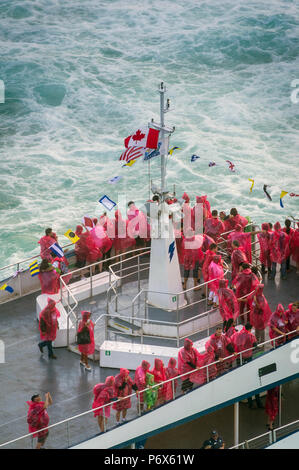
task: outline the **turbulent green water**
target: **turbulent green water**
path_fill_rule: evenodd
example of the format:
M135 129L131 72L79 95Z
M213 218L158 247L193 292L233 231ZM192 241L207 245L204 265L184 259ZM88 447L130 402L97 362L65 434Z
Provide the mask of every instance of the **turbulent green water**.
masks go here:
M0 5L0 35L1 47L0 78L5 82L5 103L0 104L0 222L0 267L39 252L37 242L48 225L58 233L61 245L68 241L62 233L78 224L84 214L98 215L103 211L97 201L104 193L117 201L119 192L138 203L148 197L148 165L139 160L132 168L121 168L118 159L123 149L123 138L152 118L159 119L159 96L156 90L161 80L167 83L173 111L166 115L167 124L177 126L170 145L182 148L168 160L167 173L170 188L175 182L178 195L185 190L195 199L195 195L208 194L212 207L227 209L235 205L243 215L252 215L257 222L282 220L290 214L298 216L298 199L285 196L283 210L279 204L280 190L299 193L298 172L298 119L299 103L291 100L293 80L299 79L298 61L299 39L299 3L291 0L255 1L212 0L199 2L195 0L153 1L45 0L1 0ZM151 177L159 181L159 158L151 162ZM107 185L107 179L120 174L124 176L116 186ZM273 202L268 201L263 192L263 184L269 184ZM231 160L237 166L235 175L228 170L225 159ZM194 152L202 158L191 164L189 159ZM255 178L255 187L251 194L248 178ZM208 161L215 161L217 166L209 168Z

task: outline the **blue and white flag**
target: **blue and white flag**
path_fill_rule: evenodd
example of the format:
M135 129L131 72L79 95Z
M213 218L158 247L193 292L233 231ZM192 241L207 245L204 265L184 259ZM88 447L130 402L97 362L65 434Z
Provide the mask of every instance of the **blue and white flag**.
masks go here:
M64 255L64 253L62 249L59 245L58 243L53 243L55 244L52 244L49 248L53 254L54 254L60 258L62 258Z
M145 153L143 161L147 161L156 156L158 156L160 155L160 151L162 143L163 142L159 142L158 144L158 148L153 150L147 150Z
M191 162L193 162L200 158L201 157L194 154L191 156Z
M108 197L109 196L104 195L99 201L107 210L111 211L116 205L117 204Z
M113 179L108 180L108 183L112 184L116 184L122 177L123 176L116 176L112 178Z

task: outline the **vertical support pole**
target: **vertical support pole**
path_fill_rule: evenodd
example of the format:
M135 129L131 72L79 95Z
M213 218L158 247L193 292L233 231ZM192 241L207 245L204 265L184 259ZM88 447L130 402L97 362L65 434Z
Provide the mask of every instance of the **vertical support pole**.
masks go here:
M236 447L239 443L239 402L235 402L237 403L234 403L234 444Z
M18 275L17 273L18 278L19 288L19 295L21 298L22 294L22 286L21 273L19 271L19 263L17 263L17 269Z
M282 425L282 418L281 414L282 410L282 385L280 385L279 388L279 427L283 426Z
M140 292L140 254L138 254L138 292Z
M70 446L69 431L69 422L68 421L66 422L67 428L67 437L68 449Z
M92 268L90 265L90 297L92 297Z
M174 380L176 379L173 379L171 383L172 383L172 391L173 399L175 399L175 393Z
M179 294L177 294L176 305L177 303L176 308L177 325L177 347L179 348L180 345L179 340L180 342L179 325Z

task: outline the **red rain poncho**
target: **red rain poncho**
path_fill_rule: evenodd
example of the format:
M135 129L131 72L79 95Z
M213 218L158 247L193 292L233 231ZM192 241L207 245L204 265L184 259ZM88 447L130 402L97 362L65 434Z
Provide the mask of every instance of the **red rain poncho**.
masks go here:
M279 409L279 386L276 386L275 388L267 390L267 393L265 405L265 411L268 416L269 416L269 420L272 422L274 421L278 413Z
M123 219L119 210L115 210L115 217L112 222L115 234L115 239L114 237L113 245L116 251L122 252L136 245L136 241L135 238L130 238L127 231L128 221Z
M114 398L114 376L110 376L106 378L105 383L98 384L93 388L94 400L92 405L92 409L94 409L107 404ZM105 416L106 418L110 417L110 412L111 406L105 406ZM103 416L103 409L99 409L94 411L94 416Z
M134 381L139 391L144 390L146 387L146 374L149 370L150 368L150 364L147 360L143 360L140 366L138 366L135 372L135 376ZM140 395L140 402L143 403L144 399L143 394L142 392Z
M243 248L239 247L240 248L234 248L231 256L232 276L232 282L234 281L235 277L239 274L239 270L241 263L248 263L248 261L245 253Z
M280 222L274 223L274 232L271 233L270 244L270 253L271 261L277 263L281 264L288 257L290 253L289 242L289 236L281 230Z
M47 411L44 407L45 401L35 402L31 401L27 401L29 408L27 415L28 431L30 433L34 432L33 437L37 437L41 439L47 436L48 432L48 429L43 430L45 431L35 432L40 429L46 428L49 424L49 416Z
M251 332L247 331L245 327L243 327L243 328L240 332L236 332L233 336L232 334L231 340L234 346L236 352L240 352L245 351L242 355L242 358L248 358L252 357L252 353L253 353L252 349L248 351L246 351L247 349L251 348L258 343L256 338Z
M204 260L202 268L202 272L204 280L204 282L207 282L209 277L209 271L208 273L209 266L212 261L213 257L217 254L215 252L208 249L205 253L204 256Z
M252 302L253 292L258 284L259 284L259 281L256 275L252 272L250 268L246 268L241 272L236 277L233 282L236 288L236 296L238 300L241 297L245 296L252 292L251 296L247 298L247 302Z
M212 216L211 214L211 210L209 201L207 199L207 195L203 195L205 196L196 196L196 204L193 209L195 211L199 209L200 208L196 209L196 205L198 204L202 204L202 208L203 220L210 218Z
M180 248L180 257L185 270L189 270L194 268L197 261L200 262L204 259L204 256L201 249L203 239L201 235L195 235L192 237L183 237L182 245Z
M52 259L51 252L49 248L53 243L57 242L57 237L56 235L53 231L51 236L46 235L41 238L38 242L40 245L40 255L42 259L47 259L51 264Z
M40 272L38 274L41 286L41 293L44 294L55 294L59 292L60 288L59 277L60 279L60 274L56 272L57 271L53 268L52 270Z
M225 232L228 232L234 230L239 223L242 227L245 227L248 223L247 219L237 214L238 215L231 217L230 215L228 219L224 220L224 226ZM224 237L227 238L227 235Z
M40 312L39 319L39 323L40 337L42 341L53 341L56 339L56 335L58 326L57 318L60 317L60 311L56 308L56 304L54 300L48 297L48 303L46 307Z
M254 296L250 311L250 322L255 329L260 330L264 330L269 321L272 314L271 310L265 297L263 293L264 285L259 283L256 287Z
M85 311L81 311L82 319L79 324L78 329L78 333L82 331L84 327L85 328L88 328L90 336L90 343L86 344L78 344L78 348L80 353L85 355L89 355L93 354L95 349L94 332L94 325L91 319L87 325L87 321L90 319L91 313L92 312Z
M203 239L203 243L201 248L203 253L206 253L208 251L209 247L215 241L212 238L205 234L202 235Z
M139 236L141 238L147 240L149 239L150 231L150 226L147 222L147 219L144 213L137 208L134 204L131 204L129 209L127 213L128 221L128 234L131 238L135 238Z
M164 365L162 360L158 358L156 358L154 367L150 372L154 377L154 382L157 384L165 381L166 377ZM157 387L158 393L158 399L165 399L166 397L166 390L167 388L165 383L161 387Z
M212 217L207 219L206 218L204 225L204 233L210 237L217 243L218 239L220 236L223 231L224 233L225 228L223 223L217 216L216 218Z
M232 242L236 240L240 243L240 248L244 248L243 249L250 264L252 260L251 239L251 234L249 233L244 233L243 230L242 225L238 224L233 232L230 233L227 238L228 248L229 253L232 253Z
M198 363L201 359L199 352L193 347L193 343L190 339L186 338L184 343L184 347L179 350L178 357L178 365L179 375L184 374L188 372L194 371L196 368ZM192 382L192 375L188 374L181 378L183 382L188 379Z
M207 382L207 379L211 380L217 376L217 368L216 363L208 367L203 367L215 362L214 351L210 344L206 344L206 353L200 354L197 363L197 367L201 369L193 373L190 377L190 382L195 383L201 385Z
M293 303L292 303L288 305L288 310L285 312L287 317L288 322L287 327L288 331L292 332L292 331L296 330L299 326L299 308L296 309L296 311L293 311L292 306L293 308ZM296 335L296 333L295 333L288 335L289 340L290 339L298 335L299 334L299 330Z
M112 246L112 242L109 238L103 226L99 223L89 232L95 244L101 251L101 253L105 253L110 250Z
M176 364L177 362L175 358L170 358L168 365L168 366L165 370L166 381L167 380L168 380L178 376L179 372L177 368L176 369ZM173 382L168 382L166 385L166 392L165 397L167 402L168 401L174 398L173 393L173 389L174 387L174 392L176 392L178 380L174 380Z
M290 250L293 258L296 263L299 264L299 228L296 228L298 229L294 230L290 244ZM299 226L299 222L297 225Z
M224 276L223 268L221 262L221 256L219 255L214 255L210 264L209 263L208 272L208 280L213 282L209 282L208 286L210 290L214 292L215 294L218 292L219 286L219 280L223 278Z
M89 231L83 232L82 226L77 226L75 234L81 238L76 242L75 249L76 256L78 261L85 261L89 264L93 263L102 258L102 252L97 246L95 242L93 237Z
M284 309L282 305L283 304L278 304L278 305L275 311L271 316L269 322L269 336L272 340L273 339L282 335L274 330L275 327L283 333L286 333L288 330L287 326L288 322L288 320ZM276 346L283 344L286 340L286 338L285 336L274 342Z
M218 359L223 358L223 359L233 354L234 348L233 344L229 338L226 335L222 334L220 336L216 336L216 333L214 333L205 344L206 351L211 350L214 356L214 361L218 361ZM222 372L227 364L233 362L234 356L224 362L216 364L217 371Z
M269 226L267 223L263 223L265 224L262 224L262 230L267 230L267 232L262 232L257 234L260 246L260 254L259 258L261 262L265 267L269 268L271 267L270 250L270 239Z
M219 288L218 292L219 300L219 311L224 321L230 320L228 319L232 317L235 321L239 314L239 305L236 297L233 291L228 288L228 280L222 279L219 282Z
M133 381L129 375L129 370L121 368L119 374L115 376L114 389L114 396L118 398L122 398L132 394ZM120 401L113 404L112 407L114 410L119 411L125 410L131 408L131 398L125 398Z

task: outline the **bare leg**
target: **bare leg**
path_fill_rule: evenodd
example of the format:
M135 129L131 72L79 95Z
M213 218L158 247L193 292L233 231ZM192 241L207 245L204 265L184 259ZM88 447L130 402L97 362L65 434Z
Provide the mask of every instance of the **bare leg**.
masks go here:
M116 421L119 422L120 420L120 411L117 411L116 414Z
M98 422L101 432L104 432L104 420L103 416L100 416L99 414L98 418Z

